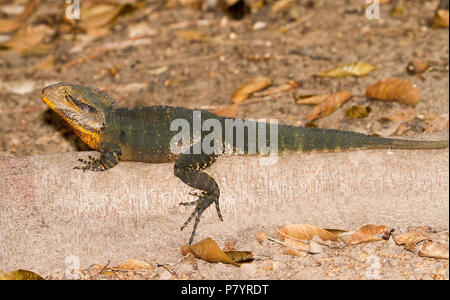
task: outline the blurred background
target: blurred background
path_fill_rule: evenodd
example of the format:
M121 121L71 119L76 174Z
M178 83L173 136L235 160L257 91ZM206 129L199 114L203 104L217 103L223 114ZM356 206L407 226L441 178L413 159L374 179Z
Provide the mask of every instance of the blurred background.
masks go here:
M384 136L409 136L448 130L449 77L448 1L383 0L379 1L349 0L168 0L164 1L114 0L106 1L84 0L0 0L0 158L82 150L88 150L41 100L40 92L46 85L61 81L95 86L109 92L118 106L151 105L159 104L206 109L222 115L248 119L279 119L281 123L342 129Z

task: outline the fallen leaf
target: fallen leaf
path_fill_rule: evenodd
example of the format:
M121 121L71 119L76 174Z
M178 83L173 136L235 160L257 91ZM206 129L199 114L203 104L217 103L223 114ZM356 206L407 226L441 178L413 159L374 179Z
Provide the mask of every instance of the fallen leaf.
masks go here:
M329 95L294 95L295 103L297 104L312 105L316 105L321 103L328 99Z
M423 244L420 251L418 253L419 256L424 257L429 257L439 259L449 259L449 249L448 245L445 245L437 242L425 240Z
M434 18L433 19L433 25L431 25L435 28L449 28L449 10L447 9L438 9L435 14Z
M432 118L426 118L425 122L427 126L424 132L427 133L432 133L441 131L449 128L449 115L447 114L442 114L444 115L435 116Z
M316 234L323 240L338 240L338 236L337 236L330 232L326 230L319 227L306 224L291 224L282 227L277 230L281 240L288 238L293 239L298 241L307 240L311 240Z
M413 75L419 74L424 72L430 68L430 66L428 62L426 61L417 61L417 60L409 62L406 69L408 74Z
M388 137L394 135L399 129L403 122L399 121L397 122L393 122L388 124L388 126L385 126L379 129L375 129L379 126L383 126L381 125L377 125L380 123L376 123L376 125L374 125L373 132L376 135L383 137Z
M411 108L402 108L390 112L388 115L382 117L382 118L387 119L393 122L407 122L413 119L418 116L419 112L415 109Z
M304 257L308 255L308 252L303 251L292 248L287 247L283 250L283 254L295 256L300 257Z
M369 1L365 1L365 2L363 6L365 8L366 8L374 4L375 1L377 1L377 4L382 5L388 4L391 1L389 0L373 0Z
M0 43L0 47L8 48L25 55L26 54L42 54L47 52L53 46L44 42L44 38L53 31L50 27L41 24L36 26L28 26L19 30L12 38L4 42Z
M342 236L349 232L348 231L340 229L328 228L325 229L325 230L332 233L333 234L337 236Z
M425 240L431 240L431 238L429 234L422 230L412 230L414 231L409 231L408 233L397 235L393 235L393 239L396 244L399 245L404 245L404 248L410 251L415 252L416 252L416 244Z
M87 5L83 5L81 9L80 15L81 17L80 22L80 26L87 31L97 28L108 26L110 24L118 17L125 7L125 5L116 4L110 3L98 4L91 2Z
M162 74L168 71L169 69L169 67L167 66L163 66L158 68L152 69L147 71L148 74L153 76Z
M326 77L339 78L351 76L359 77L364 76L374 70L376 68L367 63L361 62L356 62L354 63L340 65L328 71L324 72L319 72L316 76Z
M261 97L278 94L283 92L296 89L298 87L297 83L293 81L290 81L286 83L278 86L270 87L263 91L254 93L253 96L257 97Z
M128 260L124 263L122 263L115 267L110 269L132 270L136 270L138 269L147 270L153 270L154 268L149 264L147 262L141 261L135 259L132 259Z
M375 99L396 101L405 104L413 106L419 102L421 98L421 94L419 89L410 81L403 79L394 77L382 80L375 84L368 87L365 94L366 97Z
M35 10L40 1L41 0L30 0L27 7L23 10L21 14L16 17L12 19L0 19L0 33L8 33L14 31L20 27L24 25L24 22Z
M332 113L344 103L352 97L351 93L346 91L342 91L344 92L340 92L328 95L326 100L315 106L312 113L306 117L310 121L318 119L328 115Z
M0 280L44 280L41 276L33 272L26 270L19 269L8 273L0 271Z
M216 110L210 111L213 113L219 116L227 118L235 118L237 114L239 106L239 104L230 104L232 105L228 105Z
M310 246L310 245L301 241L289 238L285 238L284 242L283 242L285 247L286 246L287 248L291 248L296 250L305 252L309 252Z
M365 106L355 105L350 108L346 110L345 110L344 114L345 112L346 117L356 119L365 118L369 115L372 110L370 106Z
M255 77L249 81L240 85L233 93L231 96L231 101L238 104L243 102L246 99L253 93L255 92L263 89L270 85L271 83L270 79L266 77Z
M133 25L131 25L127 28L128 32L128 37L131 38L138 38L150 36L156 36L158 33L158 31L149 26L150 25L146 22L140 22L140 23Z
M215 241L210 238L207 238L194 245L190 246L185 245L181 247L181 252L184 256L188 253L192 253L195 257L212 263L218 263L218 262L240 266L240 264L236 262L221 249L220 248Z
M262 232L260 233L256 233L255 236L258 242L260 243L264 242L267 238L267 234L266 232Z
M322 242L323 243L316 234L311 240L309 244L309 248L308 253L313 254L318 254L323 252Z
M286 248L283 251L284 254L292 255L294 256L303 257L307 255L309 251L309 244L300 241L294 240L290 238L286 238L283 243Z
M272 11L276 13L284 12L284 11L288 10L291 6L295 4L295 1L293 0L281 0L274 2L272 5Z
M107 35L110 33L110 29L107 27L102 27L98 28L92 28L88 30L87 31L86 33L89 37L91 41L92 41L100 37L102 37Z
M253 261L254 259L253 255L251 251L238 251L232 250L234 251L224 251L224 253L228 256L235 262L241 264L239 263L244 263Z
M350 236L347 240L347 244L355 244L368 242L377 241L384 239L387 240L390 236L393 230L393 229L383 225L377 226L369 224L362 227Z

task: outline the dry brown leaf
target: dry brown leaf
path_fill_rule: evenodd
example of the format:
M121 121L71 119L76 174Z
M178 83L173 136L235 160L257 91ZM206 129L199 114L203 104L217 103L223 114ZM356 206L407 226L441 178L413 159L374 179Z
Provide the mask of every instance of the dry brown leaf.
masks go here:
M300 257L304 257L308 255L308 252L302 251L288 247L283 250L283 254L295 256Z
M47 52L52 46L44 42L45 36L53 31L50 27L41 24L33 27L31 26L26 27L18 31L10 40L0 43L0 47L4 47L12 49L20 53L25 54L31 54L35 53L40 54Z
M408 74L413 75L419 74L424 72L430 68L430 66L428 62L426 61L417 61L417 60L409 62L406 69Z
M429 257L439 259L449 259L449 249L448 245L445 245L437 242L425 240L423 244L421 249L418 253L419 256L424 257Z
M394 122L390 123L387 125L382 125L378 122L374 124L373 130L373 134L383 137L388 137L393 135L398 132L401 127L403 122L399 121L398 122Z
M353 63L340 65L332 69L325 72L321 72L317 73L317 76L325 77L340 78L351 76L359 77L367 75L367 74L376 69L374 67L367 63L361 62L357 62Z
M298 240L295 240L290 238L286 238L284 241L284 245L288 248L291 248L296 250L305 252L309 252L310 246L310 245Z
M351 93L350 93L346 91L342 91L344 92L340 92L328 95L327 99L316 106L315 107L312 113L306 117L310 122L328 115L335 111L338 108L344 103L352 97Z
M296 89L298 87L297 83L293 81L290 81L286 83L278 86L271 87L263 91L254 93L253 96L258 97L262 97L271 95L275 95L283 92Z
M287 10L293 5L295 4L295 1L293 0L281 0L274 2L272 5L272 11L276 13L283 12Z
M21 14L16 17L12 19L0 19L0 33L8 33L14 31L20 27L24 25L24 22L35 10L40 1L41 0L30 0L27 7L25 8Z
M377 241L384 239L387 240L390 236L393 230L393 229L383 225L378 226L369 224L362 227L350 236L347 240L347 244L355 244L368 242Z
M348 233L348 231L340 229L330 228L325 228L325 230L337 236L341 236L346 235L344 234Z
M132 259L128 260L124 263L122 263L112 269L131 270L143 269L144 270L152 270L154 269L151 265L146 262L137 260L135 259Z
M267 238L267 234L266 232L262 232L260 233L256 233L255 236L258 242L260 243L264 242Z
M365 118L369 115L372 110L370 106L367 106L355 105L350 108L346 110L345 109L344 115L345 113L346 117L356 119Z
M427 126L424 132L427 133L433 133L441 131L449 128L449 117L448 113L443 115L435 116L434 117L425 119L425 122Z
M185 245L181 247L181 252L184 256L188 253L192 253L195 257L212 263L216 263L221 262L226 264L230 264L240 266L240 264L236 262L221 249L220 248L215 241L210 238L207 238L194 245L190 246Z
M108 26L110 24L118 17L125 7L125 5L112 4L112 3L109 4L107 3L95 5L92 1L89 5L83 5L80 14L81 18L80 23L81 27L87 31L97 28Z
M328 99L329 95L294 95L295 103L297 104L312 105L316 105L321 103Z
M255 92L263 89L270 85L271 83L270 79L266 77L255 77L249 81L239 86L233 93L231 97L231 101L238 104L243 102L246 99L253 93Z
M33 272L26 270L19 269L8 273L0 271L0 280L43 280L43 278L39 275Z
M239 263L241 263L250 262L254 260L253 255L251 251L238 251L232 250L234 251L225 251L224 253L231 258L234 262Z
M371 0L370 2L366 1L365 2L363 6L365 7L363 8L366 8L370 6L371 5L373 5L376 0ZM378 0L378 4L380 5L384 5L389 3L391 1L389 0Z
M392 111L386 116L385 116L380 119L387 119L393 122L407 122L413 119L418 116L419 112L415 109L411 108L407 108L403 109L399 109Z
M326 230L319 227L306 224L291 224L282 227L277 230L281 240L288 238L293 239L299 241L306 240L310 240L316 235L323 240L330 240L334 241L340 239L336 235Z
M365 94L366 97L375 99L396 101L405 104L410 105L414 105L418 103L421 99L421 93L419 89L410 81L404 79L392 77L382 80L375 84L368 87Z
M230 104L232 105L228 105L216 110L215 110L211 112L219 116L227 118L235 118L237 114L239 106L239 104Z
M435 14L434 18L433 19L433 27L436 28L449 28L449 10L447 9L438 9Z
M0 20L0 33L7 33L12 32L24 25L23 21L19 21L15 19L7 19L5 20Z
M94 28L87 30L86 34L88 35L91 41L92 41L100 37L102 37L107 35L110 33L110 29L107 27L101 27L99 28Z
M404 245L404 248L410 251L415 252L416 252L416 244L425 240L431 240L431 238L428 233L422 230L412 230L414 231L409 231L408 233L397 235L393 235L393 239L396 244L399 245Z
M325 246L329 247L328 243L329 244L334 244L337 242L333 241L323 241L318 238L318 236L314 236L312 240L309 243L309 249L308 253L313 254L318 254L323 252L323 247L321 246Z

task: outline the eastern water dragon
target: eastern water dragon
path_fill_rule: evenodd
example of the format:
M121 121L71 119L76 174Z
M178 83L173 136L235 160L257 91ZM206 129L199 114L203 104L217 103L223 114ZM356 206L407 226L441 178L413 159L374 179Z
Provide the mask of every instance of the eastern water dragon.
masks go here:
M200 136L190 135L188 151L177 153L172 150L173 139L178 133L171 128L175 120L184 120L192 127L195 122L195 112L201 113L201 123L210 120L224 128L227 121L237 121L234 119L224 118L207 111L165 106L136 107L132 108L114 108L112 99L104 92L92 87L88 87L62 82L45 87L42 92L42 99L47 105L68 123L78 137L101 155L98 159L89 156L89 160L80 160L83 164L75 169L98 171L105 171L117 165L120 160L154 163L174 162L174 174L190 187L201 191L196 201L180 203L184 205L192 205L196 208L180 229L184 229L195 216L195 221L189 243L192 243L201 215L211 204L215 204L219 219L222 220L219 204L220 191L217 182L203 170L210 166L223 151L215 151L211 153L201 150L196 152L194 148L207 137L211 130L201 131ZM277 149L278 153L295 152L300 153L315 152L348 151L366 149L429 149L448 148L448 140L436 141L417 141L377 137L348 131L290 126L279 124L277 128ZM235 127L228 136L232 141L233 151L242 154L249 154L259 137L250 136L248 129L244 134L244 144L237 143L237 131ZM224 139L228 133L222 132L219 150L223 150L231 140ZM269 133L262 140L269 143L271 133ZM270 123L257 123L264 126L269 131ZM260 154L257 149L255 154Z

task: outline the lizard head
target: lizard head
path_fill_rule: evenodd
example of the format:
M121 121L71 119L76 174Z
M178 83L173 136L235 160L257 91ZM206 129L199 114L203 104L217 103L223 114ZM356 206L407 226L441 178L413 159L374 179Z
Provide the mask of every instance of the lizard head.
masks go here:
M80 137L84 142L94 149L98 149L101 134L101 130L105 122L105 112L112 107L112 101L105 92L98 90L94 88L81 86L68 83L61 82L45 87L42 91L42 98L45 103L72 127L76 135Z

